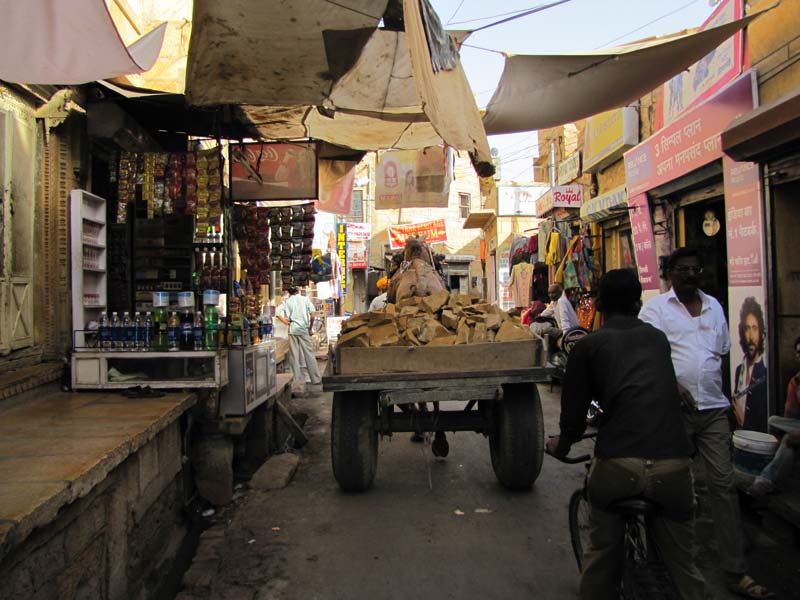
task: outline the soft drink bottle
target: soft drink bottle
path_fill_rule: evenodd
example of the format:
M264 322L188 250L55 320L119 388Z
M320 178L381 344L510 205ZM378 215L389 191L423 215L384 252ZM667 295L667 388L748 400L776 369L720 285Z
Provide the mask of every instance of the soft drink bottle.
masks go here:
M144 331L145 327L144 320L139 312L137 311L134 316L133 322L134 338L134 350L141 351L145 350L145 342Z
M111 347L116 350L122 349L124 340L122 334L121 323L117 312L112 312L111 323L110 322L111 330Z
M111 347L111 334L108 316L105 311L101 313L98 325L98 330L100 345L101 350L109 350Z
M206 350L217 350L219 343L218 337L219 333L219 315L215 306L210 304L205 306L204 323L204 345Z
M180 322L179 318L176 312L172 312L169 319L167 327L168 351L175 351L179 350Z
M132 324L129 312L125 311L123 314L121 325L122 331L122 349L128 351L133 350L133 339Z
M179 345L181 350L192 350L194 346L194 333L193 329L195 318L191 307L186 307L182 309L179 319L180 321L180 336Z
M203 338L204 334L203 325L203 316L202 311L197 311L194 319L193 334L194 350L197 351L203 350Z
M153 321L151 312L147 311L145 316L143 328L144 350L148 351L152 349L153 335Z

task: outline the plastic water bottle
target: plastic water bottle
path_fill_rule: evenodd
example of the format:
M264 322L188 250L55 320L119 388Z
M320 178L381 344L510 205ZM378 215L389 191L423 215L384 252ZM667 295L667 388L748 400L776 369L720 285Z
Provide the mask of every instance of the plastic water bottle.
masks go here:
M203 350L204 333L203 322L203 315L202 311L197 311L194 318L193 331L193 346L195 351L199 351Z
M122 343L122 350L129 351L133 350L134 344L132 323L129 312L125 311L123 314L121 325Z
M168 322L167 331L168 351L179 351L180 321L176 312L172 312Z
M120 320L117 312L112 312L111 323L110 321L111 333L111 347L115 350L119 350L123 348L124 340Z
M204 337L204 346L206 350L217 350L219 346L218 334L219 328L219 315L215 305L211 304L206 304L204 314L204 328L205 332Z
M100 343L100 348L103 350L107 350L111 349L111 332L107 313L105 311L101 313L98 324L98 331Z
M134 336L134 350L141 351L145 350L145 340L144 335L145 331L144 320L139 312L137 311L134 316L133 322Z
M144 316L143 334L144 345L143 349L146 351L150 351L152 348L153 336L153 320L151 312L147 311L145 317Z

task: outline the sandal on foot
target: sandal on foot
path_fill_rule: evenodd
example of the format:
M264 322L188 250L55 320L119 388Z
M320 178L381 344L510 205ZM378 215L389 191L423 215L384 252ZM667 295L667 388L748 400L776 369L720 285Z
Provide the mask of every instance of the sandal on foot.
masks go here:
M761 599L775 598L776 595L757 583L749 575L743 575L738 582L732 583L728 586L729 591L746 598Z

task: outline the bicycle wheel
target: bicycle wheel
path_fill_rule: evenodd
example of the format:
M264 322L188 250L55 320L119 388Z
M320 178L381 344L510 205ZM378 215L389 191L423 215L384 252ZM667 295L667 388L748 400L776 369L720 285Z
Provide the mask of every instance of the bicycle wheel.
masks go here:
M578 489L571 495L569 503L569 524L570 536L573 550L579 571L582 571L583 559L585 551L589 548L590 516L590 506L583 489Z
M660 557L656 548L648 548L648 542L644 523L642 517L631 517L626 524L625 543L625 560L622 579L621 596L624 600L678 600L679 596L668 572Z

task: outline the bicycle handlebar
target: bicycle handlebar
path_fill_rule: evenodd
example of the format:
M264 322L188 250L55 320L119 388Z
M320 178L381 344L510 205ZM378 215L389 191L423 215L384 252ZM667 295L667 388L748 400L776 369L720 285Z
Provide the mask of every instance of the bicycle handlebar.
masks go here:
M591 460L591 456L587 454L571 457L567 456L561 457L556 456L547 450L546 446L544 452L557 460L566 464L576 464L588 462ZM594 438L598 435L596 430L588 430L581 436L581 440Z

